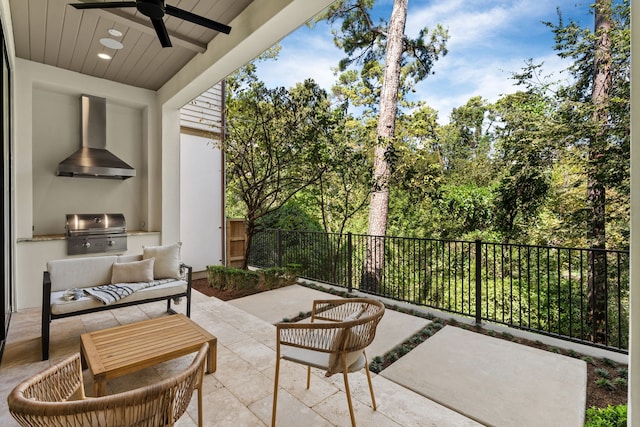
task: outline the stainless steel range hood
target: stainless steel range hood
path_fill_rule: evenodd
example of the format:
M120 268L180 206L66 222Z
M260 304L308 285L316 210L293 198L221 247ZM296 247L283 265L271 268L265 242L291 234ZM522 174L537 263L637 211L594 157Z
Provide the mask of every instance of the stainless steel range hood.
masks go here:
M56 175L60 176L117 179L125 179L136 176L136 170L106 149L106 99L87 95L81 95L81 148L60 163L57 168Z

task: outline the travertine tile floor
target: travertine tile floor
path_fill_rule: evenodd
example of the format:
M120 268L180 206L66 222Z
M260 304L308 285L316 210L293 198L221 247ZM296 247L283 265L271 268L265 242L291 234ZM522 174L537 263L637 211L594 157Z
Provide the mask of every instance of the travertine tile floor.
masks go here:
M194 291L191 318L218 337L218 356L216 373L205 375L203 397L205 426L262 426L270 424L272 404L275 360L275 326L227 303ZM164 315L166 304L162 302L57 320L52 323L51 356L50 361L40 361L40 309L29 309L13 314L8 338L0 370L0 426L17 426L7 411L6 396L18 382L79 349L79 335L86 332ZM372 410L364 372L349 374L357 424L361 426L478 426L475 422L380 376L374 376L373 383L378 406L377 412ZM302 366L282 361L281 370L277 426L349 426L350 422L342 378L339 374L327 379L319 369L313 372L311 388L306 390L306 369ZM108 394L151 383L187 365L193 356L187 356L108 382ZM177 426L195 426L198 417L195 395L189 410L178 422ZM90 377L85 375L87 393L91 391ZM179 306L177 311L184 310L184 305Z

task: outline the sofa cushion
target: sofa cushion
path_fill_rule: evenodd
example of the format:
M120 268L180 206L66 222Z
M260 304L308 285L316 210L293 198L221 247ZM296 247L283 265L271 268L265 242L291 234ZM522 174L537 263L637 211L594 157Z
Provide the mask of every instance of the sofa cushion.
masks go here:
M112 269L112 275L110 283L115 284L119 283L150 282L154 280L154 272L153 270L155 258L150 258L144 260L125 263L114 263Z
M110 283L112 272L112 266L115 262L118 256L105 256L54 260L47 263L47 270L50 276L52 291L64 291L68 289L98 286Z
M180 280L176 280L168 283L165 283L140 290L122 299L116 303L109 305L109 307L116 307L121 304L137 301L143 301L148 299L165 297L180 294L184 294L187 290L188 285L186 281ZM99 308L105 308L104 304L98 300L85 294L85 295L77 300L69 301L65 300L64 295L64 291L51 292L51 313L56 315L72 313L83 310Z
M126 263L131 262L138 261L142 260L142 254L136 254L134 255L119 255L118 254L116 263Z
M154 267L154 278L156 279L169 278L180 279L180 254L181 242L170 245L162 246L143 246L143 259L155 258Z

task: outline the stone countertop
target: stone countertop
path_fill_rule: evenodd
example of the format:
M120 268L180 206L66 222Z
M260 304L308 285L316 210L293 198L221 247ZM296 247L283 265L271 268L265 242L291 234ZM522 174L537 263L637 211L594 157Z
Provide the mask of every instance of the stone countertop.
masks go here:
M44 241L65 240L66 238L65 234L51 234L47 235L35 235L29 238L18 238L16 242L40 242ZM130 236L149 235L160 234L160 231L149 231L137 230L127 231L127 235Z

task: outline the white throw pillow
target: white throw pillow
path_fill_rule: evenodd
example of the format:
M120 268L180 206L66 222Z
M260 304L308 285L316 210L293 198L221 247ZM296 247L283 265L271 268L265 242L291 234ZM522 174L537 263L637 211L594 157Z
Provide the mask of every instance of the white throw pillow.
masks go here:
M143 247L143 260L151 258L155 258L154 269L154 278L156 279L169 278L180 279L180 255L181 241L172 245Z
M111 284L122 283L151 282L154 277L153 273L154 269L154 258L150 258L145 260L125 263L114 263L112 267L112 275Z

